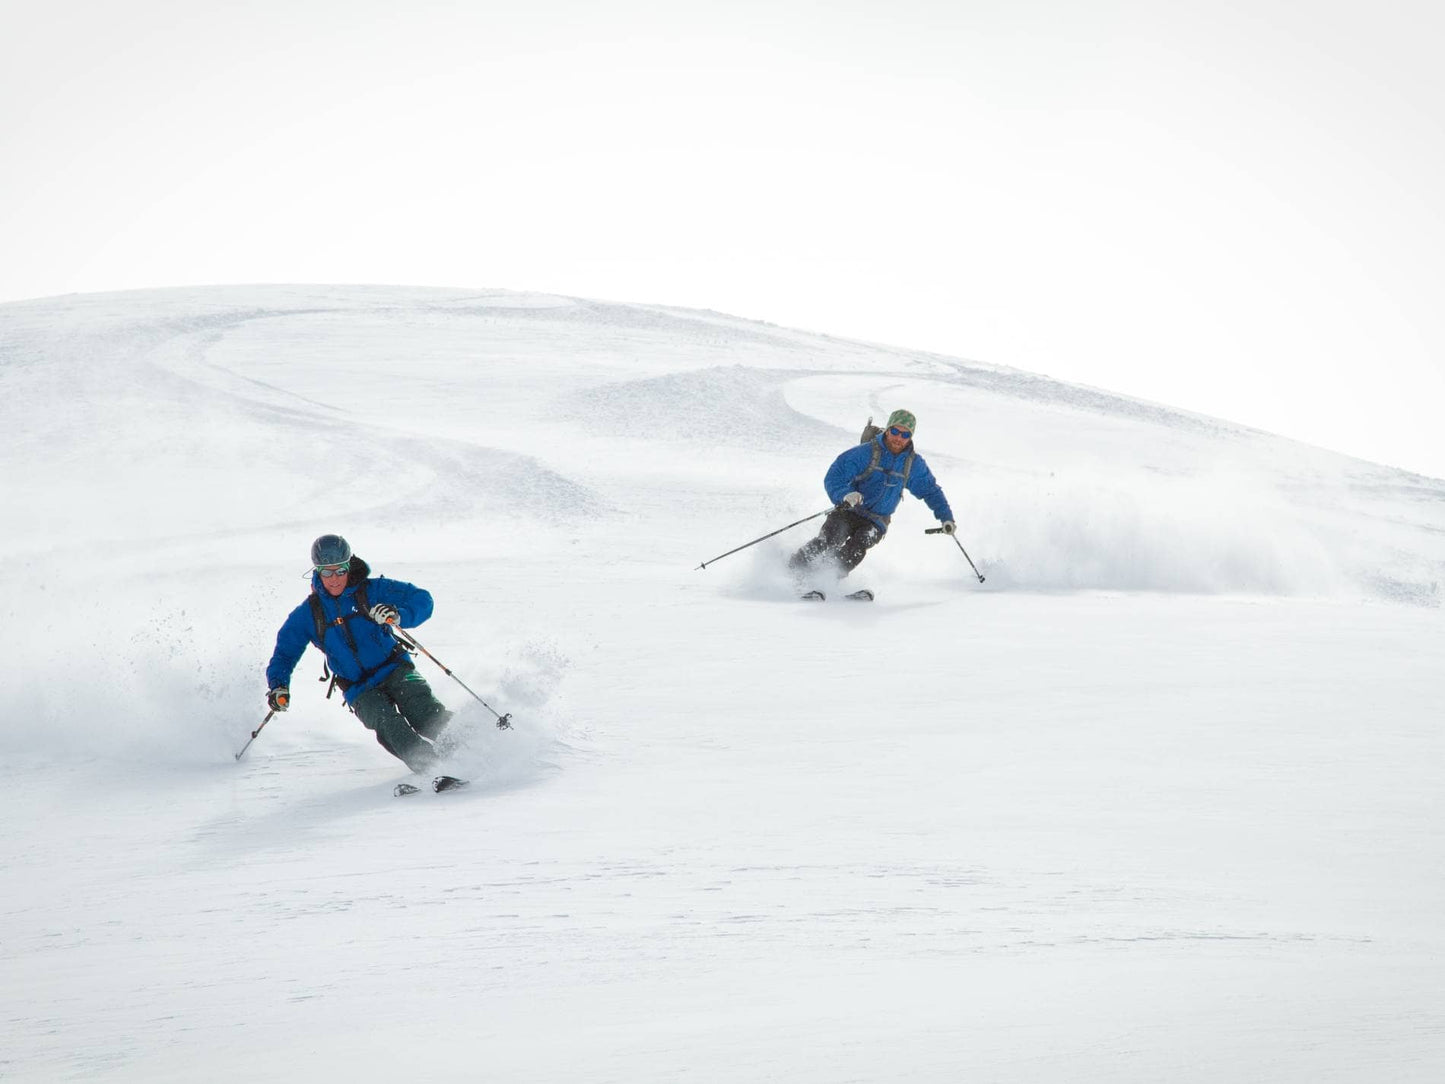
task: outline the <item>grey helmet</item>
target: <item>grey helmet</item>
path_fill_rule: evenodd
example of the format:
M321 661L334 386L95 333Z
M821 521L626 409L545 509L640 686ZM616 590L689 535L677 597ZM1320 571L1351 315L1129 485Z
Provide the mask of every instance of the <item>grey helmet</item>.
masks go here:
M352 549L348 542L341 536L334 534L327 534L316 539L312 544L310 554L313 567L344 564L352 559Z

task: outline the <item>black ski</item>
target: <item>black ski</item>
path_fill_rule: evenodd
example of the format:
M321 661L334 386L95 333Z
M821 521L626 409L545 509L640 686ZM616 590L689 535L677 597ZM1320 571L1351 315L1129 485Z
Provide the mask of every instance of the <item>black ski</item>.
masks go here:
M875 597L871 589L863 588L846 595L847 599L862 601L873 601Z
M798 596L804 600L812 600L821 601L826 599L825 593L819 590L810 590Z
M467 785L469 781L461 778L448 775L441 775L433 779L430 784L432 791L440 793ZM393 794L398 798L420 793L422 788L407 782L400 782L394 786Z

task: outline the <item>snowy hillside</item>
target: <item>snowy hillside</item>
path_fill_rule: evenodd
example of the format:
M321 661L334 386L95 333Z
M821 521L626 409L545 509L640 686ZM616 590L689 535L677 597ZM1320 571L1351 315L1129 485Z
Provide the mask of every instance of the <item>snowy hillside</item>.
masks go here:
M1438 1080L1445 1071L1445 866L1439 676L1445 641L1445 484L1221 422L985 364L829 338L713 313L498 292L278 286L76 296L0 305L6 650L0 717L2 1079L714 1080L865 1081ZM431 662L419 663L464 735L451 767L474 783L455 794L390 797L405 772L325 690L314 650L295 671L294 706L233 757L265 714L263 671L281 621L308 591L310 540L336 530L379 572L428 588L437 605L417 639L517 726L507 732ZM820 478L866 422L902 405L919 415L917 444L944 487L984 584L912 497L850 582L874 588L878 602L797 602L781 566L817 520L698 571L699 563L829 505Z

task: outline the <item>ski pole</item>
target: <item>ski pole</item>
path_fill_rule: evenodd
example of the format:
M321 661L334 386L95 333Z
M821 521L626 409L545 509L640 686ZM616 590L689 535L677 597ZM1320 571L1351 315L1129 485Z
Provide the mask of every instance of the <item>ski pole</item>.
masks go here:
M705 569L708 565L774 536L796 526L832 512L835 508L831 507L822 511L804 518L731 550L701 564L695 570Z
M978 570L962 545L955 536L951 536L970 565L980 583L984 583L985 577ZM925 529L925 534L935 534L946 533L942 527L937 528Z
M497 718L497 729L511 729L511 713L500 714L470 688L446 666L412 636L395 626L391 626L391 632L403 643L422 652Z
M235 760L239 760L272 717L276 714L275 710L271 710L265 717L259 726L251 733L250 737L243 747L235 755Z

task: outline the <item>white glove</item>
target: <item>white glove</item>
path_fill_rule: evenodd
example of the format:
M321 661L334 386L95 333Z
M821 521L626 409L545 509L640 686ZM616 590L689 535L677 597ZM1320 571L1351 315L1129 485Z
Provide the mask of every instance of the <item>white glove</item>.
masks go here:
M393 605L381 603L373 606L369 612L369 616L374 622L384 625L399 625L399 612Z
M954 521L950 520L942 521L941 528L946 535L953 535L956 530L956 525Z
M862 494L857 491L852 491L844 495L841 502L850 508L854 508L862 502L863 498Z
M283 712L287 710L289 705L289 688L283 685L269 690L267 696L267 704L273 712Z

